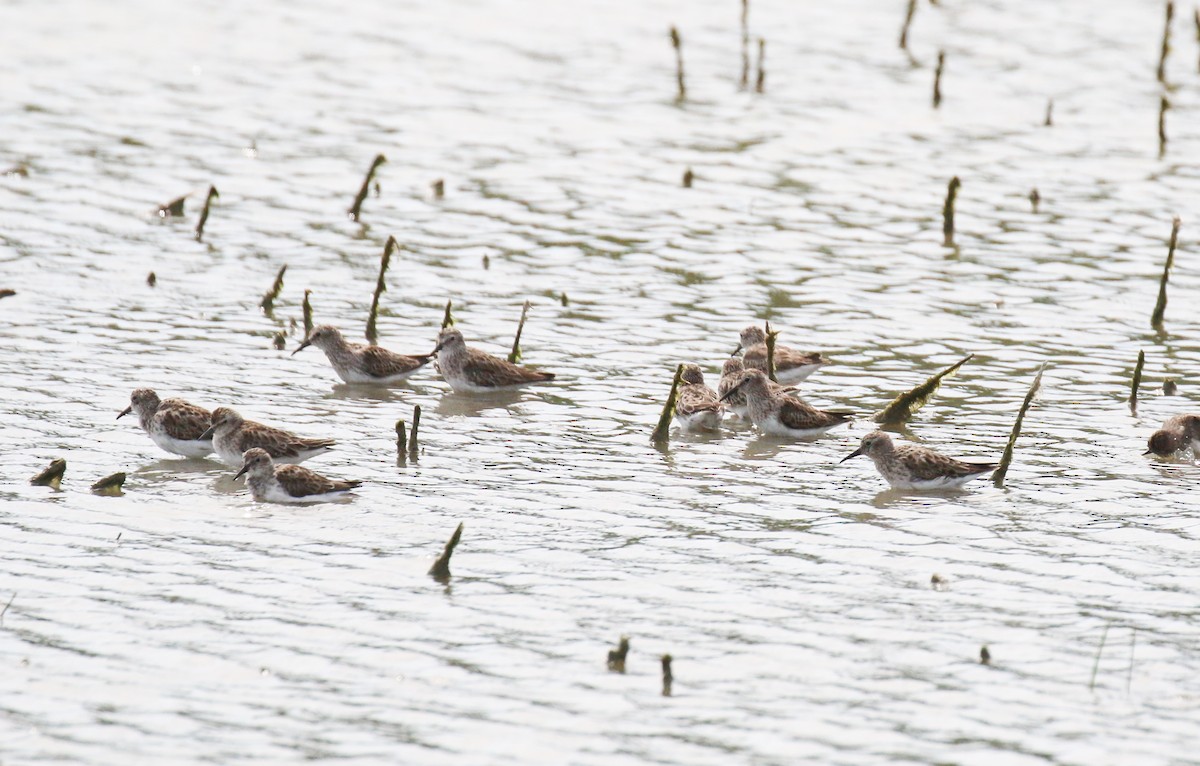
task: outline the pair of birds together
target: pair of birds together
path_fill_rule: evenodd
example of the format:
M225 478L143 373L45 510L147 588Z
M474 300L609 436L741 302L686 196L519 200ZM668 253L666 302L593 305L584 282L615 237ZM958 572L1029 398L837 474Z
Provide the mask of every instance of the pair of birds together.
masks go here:
M231 408L220 407L210 411L179 398L161 399L153 389L139 388L132 393L130 405L116 417L136 413L140 427L166 452L187 457L204 457L214 452L227 465L240 468L236 478L248 473L247 483L254 498L261 502L296 503L323 502L341 498L361 482L330 479L296 464L333 449L334 440L303 437L275 427L247 420ZM479 393L552 380L554 374L531 370L467 346L461 332L451 327L441 330L436 348L428 354L409 356L395 353L381 347L347 342L336 328L326 325L315 328L292 355L311 345L322 349L338 374L346 383L369 383L387 385L401 381L436 358L443 375L455 391Z
M742 331L735 355L725 362L718 391L714 392L705 383L701 369L695 364L684 365L674 413L683 428L714 431L720 426L726 406L741 418L750 420L764 434L800 438L815 436L852 421L853 413L818 410L796 395L797 389L787 385L800 382L830 361L817 352L804 352L778 345L773 349L777 383L769 378L765 330L750 325ZM996 464L967 462L948 457L920 445L897 444L883 431L874 431L863 437L860 448L840 462L861 455L870 457L880 473L893 488L932 489L956 487L970 480L995 470Z

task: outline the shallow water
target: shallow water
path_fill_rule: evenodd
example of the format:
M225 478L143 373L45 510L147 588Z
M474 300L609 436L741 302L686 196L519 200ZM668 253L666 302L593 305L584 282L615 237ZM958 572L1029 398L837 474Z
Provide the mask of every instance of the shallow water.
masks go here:
M1141 458L1146 436L1168 415L1192 409L1200 351L1196 324L1197 52L1187 12L1175 19L1166 156L1158 158L1156 64L1163 12L1158 3L921 3L910 35L911 61L896 46L904 2L751 3L751 34L767 37L766 94L739 92L738 3L335 3L318 0L241 5L10 1L0 8L0 77L5 93L0 169L24 163L29 174L0 177L0 286L18 291L0 302L3 602L15 593L0 630L0 758L6 763L255 763L337 759L344 763L1193 763L1199 683L1196 467ZM995 459L1036 368L1047 362L1046 391L1029 416L1005 490L977 481L965 494L890 493L865 460L836 465L870 426L864 421L805 444L761 438L734 423L718 437L679 435L661 452L648 439L677 361L698 361L715 376L743 326L767 317L790 345L823 350L837 361L803 384L810 402L867 413L969 352L976 354L902 434L961 457ZM301 508L256 505L217 461L173 461L119 412L138 385L342 442L311 468L366 482L353 503ZM305 288L318 319L361 337L385 239L398 238L380 320L381 344L402 351L429 351L447 299L470 342L504 353L526 298L525 361L560 373L556 384L496 398L453 395L431 371L390 392L340 385L316 349L291 357ZM1148 326L1173 214L1185 220L1163 335ZM392 425L422 405L420 461L397 466ZM948 178L960 175L957 250L942 247L940 209ZM343 215L375 153L389 156L358 225ZM424 574L457 523L466 524L448 588ZM690 98L676 104L669 25L682 32ZM1141 408L1133 416L1124 402L1138 350L1148 352ZM221 191L201 244L191 238L201 193L211 183ZM606 673L604 654L623 632L633 639L627 675ZM61 493L26 480L58 455L69 461ZM122 498L92 496L90 482L119 469L130 473ZM948 52L941 110L929 109L937 49ZM158 221L155 207L192 190L185 219ZM675 656L674 697L659 696L658 655ZM270 317L257 304L282 264L286 285ZM1180 397L1160 395L1166 376L1180 378ZM1041 126L1048 97L1054 99L1054 127Z

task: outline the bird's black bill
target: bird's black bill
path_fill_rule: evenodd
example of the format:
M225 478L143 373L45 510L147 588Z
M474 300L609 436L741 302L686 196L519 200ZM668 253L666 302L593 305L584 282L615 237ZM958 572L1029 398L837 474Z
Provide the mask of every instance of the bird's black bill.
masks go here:
M132 412L132 405L122 411L117 415L116 419L119 419Z
M739 344L734 350L731 354L731 356L735 356L743 350L743 348L741 344Z
M293 351L291 355L293 356L311 345L311 341L306 339Z
M862 455L863 451L861 447L852 453L843 458L839 463L843 463L850 459Z
M211 426L203 432L198 439L205 440L213 438L213 435L215 431L215 426Z
M246 474L249 469L249 465L245 465L235 474L234 478L235 480L241 477Z
M718 401L722 402L726 400L741 389L744 386L745 382L744 380L740 382L732 388L728 390L725 394L720 397Z

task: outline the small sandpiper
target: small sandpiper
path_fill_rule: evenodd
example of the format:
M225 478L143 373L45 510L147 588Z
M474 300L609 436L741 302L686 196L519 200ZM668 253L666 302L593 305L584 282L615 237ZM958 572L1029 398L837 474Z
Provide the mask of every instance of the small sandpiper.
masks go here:
M749 419L749 414L745 394L741 391L730 394L731 389L735 388L741 381L745 369L741 357L731 356L724 364L718 388L719 398L731 412L743 419Z
M211 425L203 435L212 438L213 448L221 460L231 467L243 466L245 451L259 447L281 463L298 463L330 450L335 442L331 439L304 438L280 429L244 419L240 414L228 407L218 407L211 413Z
M680 386L677 392L675 407L675 416L685 430L697 430L714 431L719 428L725 407L719 402L717 394L705 384L703 374L699 366L692 364L686 364L683 369Z
M801 352L782 345L775 345L774 356L776 377L780 384L796 383L805 379L822 366L829 364L831 361L818 352ZM743 363L746 369L759 369L767 373L767 357L766 334L762 327L748 326L741 333L739 346L733 353L743 352Z
M301 466L295 465L275 465L270 454L262 448L253 448L246 451L235 479L248 473L247 484L255 501L294 504L328 502L346 498L349 492L362 484L356 480L343 481L330 479Z
M1178 415L1167 419L1160 430L1151 435L1145 455L1154 454L1163 457L1168 457L1190 448L1194 459L1200 459L1200 415Z
M292 354L293 356L309 346L315 346L323 351L338 375L344 382L352 384L375 384L388 385L402 381L429 363L434 354L402 355L376 345L367 345L348 342L337 328L329 325L323 325L314 328L309 335Z
M889 435L881 431L874 431L864 436L859 448L838 462L843 462L859 455L865 455L871 458L877 470L894 489L941 489L958 487L971 480L995 471L998 464L967 462L942 455L929 448L913 444L895 445Z
M848 423L852 418L851 413L818 410L778 386L774 386L765 373L757 368L744 371L740 381L723 395L722 400L728 400L741 391L745 394L751 421L765 434L803 438L821 434L837 426Z
M161 400L153 389L139 388L132 392L130 406L118 414L117 419L133 412L138 416L140 426L160 448L170 453L187 457L203 457L212 453L214 448L211 436L205 436L211 417L209 411L180 399L172 398Z
M452 327L441 330L435 351L441 373L454 391L465 393L479 393L549 381L556 377L553 373L533 370L493 356L475 348L468 347L460 331Z

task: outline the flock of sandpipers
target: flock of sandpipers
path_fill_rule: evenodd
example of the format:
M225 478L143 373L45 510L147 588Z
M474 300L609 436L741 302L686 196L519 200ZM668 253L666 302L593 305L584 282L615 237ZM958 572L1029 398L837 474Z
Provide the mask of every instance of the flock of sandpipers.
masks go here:
M332 449L333 440L302 437L282 429L248 420L226 406L209 411L179 398L162 399L150 388L135 389L129 406L117 416L136 414L141 427L157 445L171 454L200 458L214 452L227 465L238 468L237 477L245 476L253 498L261 502L295 503L323 502L343 498L361 482L330 479L297 464ZM816 409L802 399L794 385L830 362L823 355L775 345L773 355L777 383L768 376L768 351L765 331L756 325L743 329L738 347L724 365L718 392L708 387L698 364L684 365L675 406L675 418L685 430L716 431L727 412L752 423L765 435L797 438L813 437L852 420L852 413ZM381 347L348 342L334 326L316 326L292 355L312 345L322 350L339 377L348 384L390 385L400 383L432 361L455 393L480 394L554 380L555 374L524 367L467 345L461 332L450 326L441 331L435 348L427 354L403 355ZM867 455L891 487L907 489L951 489L996 470L997 464L961 461L916 444L895 444L887 433L874 431L864 436L858 449L842 460ZM1166 457L1187 449L1200 458L1200 415L1173 416L1150 437L1148 453Z

